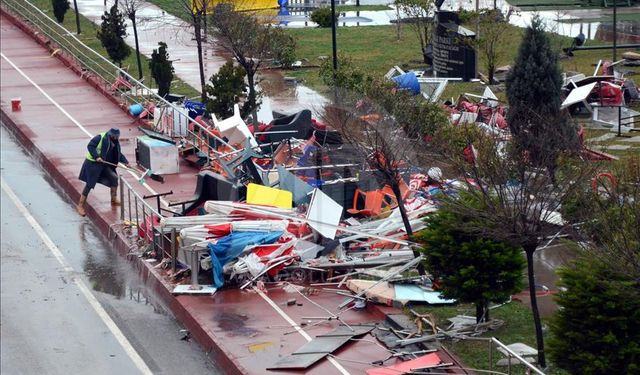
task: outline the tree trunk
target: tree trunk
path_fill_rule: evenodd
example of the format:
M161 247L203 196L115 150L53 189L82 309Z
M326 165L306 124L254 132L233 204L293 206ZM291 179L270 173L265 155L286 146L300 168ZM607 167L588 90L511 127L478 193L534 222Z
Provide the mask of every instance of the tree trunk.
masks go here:
M208 30L207 23L207 6L206 1L208 0L205 0L203 10L203 25L202 36L204 41L206 42L207 40L207 34Z
M205 80L204 71L203 58L202 45L201 22L201 17L198 15L193 17L194 23L194 28L197 47L198 58L200 79L201 89L201 98L202 102L206 102Z
M542 369L546 368L546 363L544 349L544 343L541 320L537 303L537 299L535 285L535 280L533 264L533 255L537 247L537 244L524 246L527 259L528 279L531 305L535 326L538 355L538 362Z
M132 21L132 25L133 27L135 44L136 52L137 63L139 75L138 78L140 81L143 77L142 66L141 62L139 46L138 38L136 20L136 16L134 12L130 17Z
M488 66L488 85L492 85L494 81L495 69L495 67L493 66Z
M489 303L488 301L485 301L484 306L484 321L487 322L490 320L490 316Z
M253 124L258 124L257 113L257 96L255 88L255 73L250 69L245 69L247 74L247 78L249 91L248 103L250 107L253 119Z
M406 232L410 239L413 234L409 219L408 218L404 204L398 181L395 180L390 182L392 189L398 203L398 206L405 229ZM423 263L421 262L417 266L418 271L421 276L426 274ZM420 256L419 250L413 249L414 258Z
M78 35L81 34L80 19L77 3L77 0L74 0L74 6L76 22L77 32Z
M477 302L475 303L476 311L476 323L481 323L483 319L484 302Z

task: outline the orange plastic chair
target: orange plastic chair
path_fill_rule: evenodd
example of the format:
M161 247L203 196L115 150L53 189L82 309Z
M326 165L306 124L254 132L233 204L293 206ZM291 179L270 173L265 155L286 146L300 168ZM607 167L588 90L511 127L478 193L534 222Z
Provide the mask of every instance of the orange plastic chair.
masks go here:
M354 215L369 216L377 216L382 212L384 201L385 194L381 191L377 190L365 192L357 188L354 195L353 208L347 210L348 213ZM357 207L359 198L361 195L364 196L365 201L365 205L363 209L358 209Z
M394 208L398 206L398 202L394 192L390 185L386 184L381 191L385 196L389 198L390 202L391 208ZM411 192L411 190L404 180L401 180L399 185L401 194L402 200L404 200L408 198Z

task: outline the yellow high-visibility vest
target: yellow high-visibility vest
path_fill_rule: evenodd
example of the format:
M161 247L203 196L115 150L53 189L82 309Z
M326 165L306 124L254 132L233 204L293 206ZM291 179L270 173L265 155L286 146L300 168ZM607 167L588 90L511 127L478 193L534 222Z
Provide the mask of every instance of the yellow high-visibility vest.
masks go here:
M108 132L104 132L100 133L101 137L99 142L96 148L97 153L100 158L100 154L101 156L102 143L107 133ZM93 157L89 151L88 150L86 157L87 160L94 162L96 161Z

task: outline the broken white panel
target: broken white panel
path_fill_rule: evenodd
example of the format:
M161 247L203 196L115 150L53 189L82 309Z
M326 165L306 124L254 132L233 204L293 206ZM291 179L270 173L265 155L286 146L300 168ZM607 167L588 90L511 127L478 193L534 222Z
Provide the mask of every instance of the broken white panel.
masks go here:
M537 356L538 352L536 349L522 343L514 343L505 346L512 352L522 357L526 357ZM498 345L497 350L506 356L510 355L505 349Z
M444 91L448 83L448 79L438 78L419 78L418 81L420 85L423 97L433 103L437 102Z
M324 237L330 239L334 239L343 211L343 207L319 189L315 189L308 210L306 219L309 220L309 225Z
M188 112L184 109L180 109L172 106L168 106L158 110L159 109L154 110L154 127L158 125L155 119L158 118L160 122L161 128L164 132L173 136L187 136L187 131L189 119Z
M477 113L469 112L462 112L460 115L459 124L474 124L478 116L478 114Z
M634 128L635 121L640 117L640 112L624 107L618 108L617 106L611 107L604 107L594 106L593 118L592 116L593 121L604 127L611 128L616 132L618 129L618 124L620 121L620 127L622 132L628 132Z
M560 109L564 109L574 104L586 101L588 97L597 84L597 82L593 82L584 86L576 88L577 89L572 90L562 104Z
M486 99L486 104L490 107L496 107L498 104L498 99L491 89L487 86L484 91L482 96Z
M565 77L563 81L563 86L567 86L572 85L570 86L574 88L578 87L576 83L586 78L586 74L579 73L574 75Z
M230 144L245 144L247 139L249 139L251 146L256 147L258 144L253 135L240 115L239 107L236 103L234 106L234 114L232 117L219 121L213 113L212 115L212 119L215 126L220 132L224 136L228 139Z

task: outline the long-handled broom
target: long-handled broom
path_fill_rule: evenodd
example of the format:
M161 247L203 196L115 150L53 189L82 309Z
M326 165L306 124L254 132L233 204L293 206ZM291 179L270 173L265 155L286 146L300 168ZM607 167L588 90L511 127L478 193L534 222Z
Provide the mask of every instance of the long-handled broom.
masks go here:
M148 176L153 180L157 181L161 183L164 183L164 177L160 175L154 174L150 169L146 169L141 175L138 179L138 182L142 184L144 183L144 179L147 175ZM116 167L120 167L135 173L135 174L137 178L137 173L141 172L136 169L130 168L122 164L116 164L106 161L103 160L102 163L110 165Z

